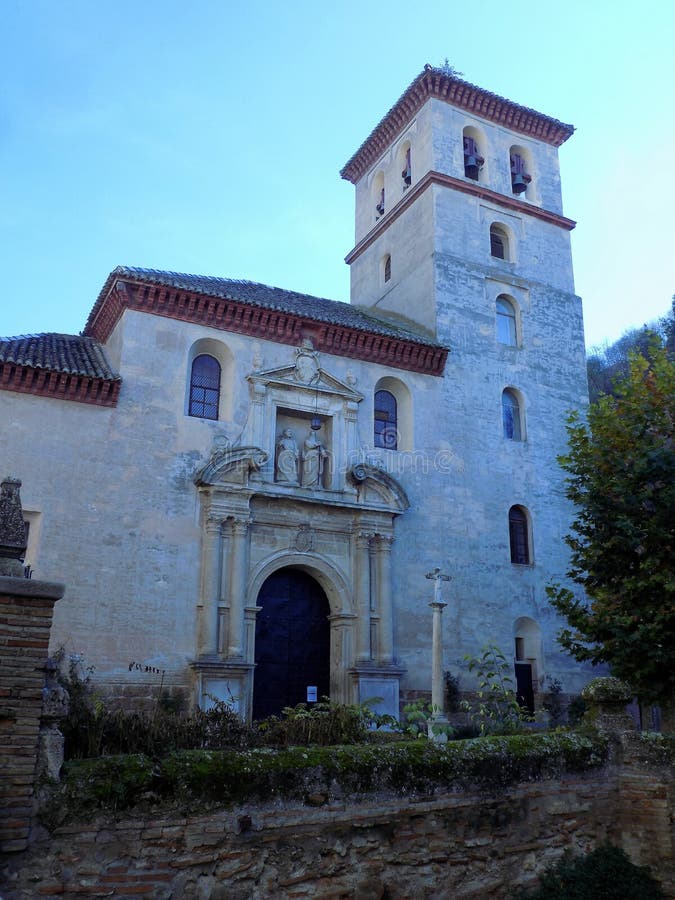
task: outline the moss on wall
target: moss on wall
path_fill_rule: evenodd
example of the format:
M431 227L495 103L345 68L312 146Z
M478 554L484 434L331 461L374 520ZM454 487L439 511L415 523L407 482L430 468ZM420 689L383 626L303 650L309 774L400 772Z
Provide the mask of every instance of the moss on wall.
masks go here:
M313 805L376 793L427 795L442 791L474 790L496 792L518 783L549 778L602 766L606 759L607 743L598 736L576 732L489 737L439 744L427 741L401 742L375 746L299 747L277 750L259 748L246 751L178 751L156 762L140 755L73 761L66 765L61 783L51 789L41 817L48 827L74 819L86 819L101 810L117 810L180 804L188 808L194 803L220 806L256 799L299 800Z

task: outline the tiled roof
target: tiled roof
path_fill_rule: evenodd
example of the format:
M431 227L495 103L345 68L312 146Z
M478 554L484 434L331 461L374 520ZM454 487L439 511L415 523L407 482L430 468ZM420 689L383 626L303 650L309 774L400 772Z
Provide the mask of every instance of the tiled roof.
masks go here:
M363 143L343 167L340 173L342 177L355 183L377 159L396 136L400 133L429 98L436 98L517 132L528 135L557 147L566 141L574 132L574 127L530 108L526 107L465 81L450 69L435 67L427 64L376 126Z
M24 367L85 376L111 381L119 380L119 375L112 370L101 346L90 337L53 333L39 334L0 338L0 363L9 363Z
M84 330L85 334L91 332L98 312L115 281L126 279L160 285L241 303L261 308L279 311L313 321L327 323L361 331L434 347L441 346L422 331L417 331L413 327L373 315L371 311L347 303L314 296L250 281L209 276L204 276L141 268L120 266L115 268L107 280L91 313Z

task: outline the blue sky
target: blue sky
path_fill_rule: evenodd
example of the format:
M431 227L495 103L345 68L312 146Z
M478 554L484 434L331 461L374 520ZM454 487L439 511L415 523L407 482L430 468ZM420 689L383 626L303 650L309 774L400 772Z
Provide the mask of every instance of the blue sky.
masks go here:
M438 66L446 59L471 82L576 126L578 132L560 149L565 214L579 222L572 238L577 292L583 297L588 345L615 339L625 330L666 313L675 287L673 227L675 139L675 5L657 0L645 11L628 2L507 3L484 0L472 7L465 2L337 2L333 4L154 0L2 0L3 70L0 106L0 251L4 284L0 304L0 334L80 331L109 271L119 264L250 279L336 299L349 299L349 279L344 257L353 245L353 188L338 171L427 61Z

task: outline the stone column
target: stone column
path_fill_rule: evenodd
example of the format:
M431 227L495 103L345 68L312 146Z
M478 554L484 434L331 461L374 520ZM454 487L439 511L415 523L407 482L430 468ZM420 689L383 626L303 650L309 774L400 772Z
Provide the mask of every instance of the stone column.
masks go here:
M375 539L375 549L377 580L377 606L380 619L379 623L378 660L380 664L387 665L392 664L394 659L393 646L393 616L391 586L391 547L394 537L378 534Z
M356 664L370 661L372 656L370 632L371 628L370 569L370 543L371 535L366 532L358 532L356 536L355 569L355 592L356 606L358 617L356 643Z
M218 648L218 629L220 586L221 546L221 520L216 516L209 515L204 527L202 549L202 575L201 584L199 636L198 641L198 655L203 656L216 656Z
M442 601L434 601L429 604L433 611L432 636L432 696L431 700L435 718L444 718L444 692L443 669L442 622L442 612L447 604Z
M250 519L246 518L234 518L232 524L232 540L230 556L230 606L229 629L228 658L243 658L245 644L244 621L244 615L248 569L248 534Z

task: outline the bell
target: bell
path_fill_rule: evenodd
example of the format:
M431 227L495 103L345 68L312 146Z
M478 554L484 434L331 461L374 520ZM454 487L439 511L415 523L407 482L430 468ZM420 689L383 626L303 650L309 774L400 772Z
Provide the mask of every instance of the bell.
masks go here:
M512 187L513 193L518 194L522 194L527 188L527 181L525 175L522 173L513 173L512 176Z
M474 180L478 180L480 167L478 158L474 155L467 155L465 158L465 176Z

